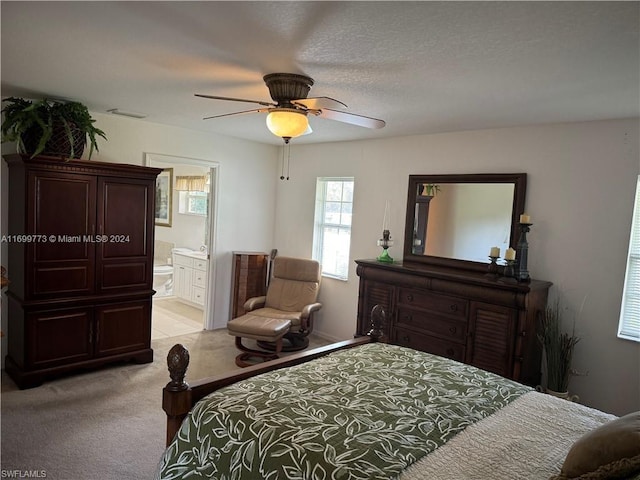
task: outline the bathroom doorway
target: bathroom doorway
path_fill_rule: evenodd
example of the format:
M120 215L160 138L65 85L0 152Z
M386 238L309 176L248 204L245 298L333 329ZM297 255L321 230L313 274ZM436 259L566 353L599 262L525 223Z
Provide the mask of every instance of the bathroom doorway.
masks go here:
M213 307L214 296L215 222L217 183L217 162L159 154L145 153L145 165L164 169L158 177L156 192L156 213L154 255L154 294L152 312L152 339L164 338L193 333L207 328Z

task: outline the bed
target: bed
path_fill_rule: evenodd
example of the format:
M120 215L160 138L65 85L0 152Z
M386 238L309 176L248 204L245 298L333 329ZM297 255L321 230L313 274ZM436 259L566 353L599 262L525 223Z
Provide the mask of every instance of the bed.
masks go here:
M217 479L383 479L418 480L461 479L640 478L640 416L635 414L621 418L539 392L532 388L475 367L405 347L380 342L380 329L374 326L369 336L339 343L251 367L228 376L203 380L189 385L184 381L189 352L178 344L167 357L172 381L163 389L163 407L167 415L167 448L159 463L156 479L208 478ZM622 444L620 448L609 448L615 442ZM587 437L600 434L595 442Z

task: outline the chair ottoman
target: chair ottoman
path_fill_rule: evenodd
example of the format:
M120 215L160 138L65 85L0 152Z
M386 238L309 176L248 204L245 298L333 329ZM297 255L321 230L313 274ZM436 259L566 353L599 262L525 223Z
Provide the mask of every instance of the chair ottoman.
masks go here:
M235 364L241 367L245 367L253 364L250 359L258 357L263 361L272 360L278 358L278 354L282 351L283 337L289 330L291 326L291 320L287 319L281 319L267 318L248 313L240 317L230 320L227 324L228 334L235 336L235 346L243 352L236 357ZM249 338L257 341L270 342L276 345L275 351L271 352L266 352L249 348L242 344L242 338Z

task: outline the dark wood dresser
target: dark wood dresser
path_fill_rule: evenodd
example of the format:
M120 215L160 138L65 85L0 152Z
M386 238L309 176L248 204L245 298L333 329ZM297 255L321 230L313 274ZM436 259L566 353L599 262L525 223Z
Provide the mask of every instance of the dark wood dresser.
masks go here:
M8 291L8 354L6 358L6 371L21 389L38 386L45 378L69 371L96 367L117 360L153 361L153 351L150 344L155 204L155 179L160 169L129 165L73 160L64 162L57 158L6 155L9 174L9 207L8 270L11 280Z
M234 251L232 254L232 279L230 319L236 318L245 314L244 304L246 300L253 297L266 295L266 290L269 260L270 258L269 254L261 252L250 252Z
M385 327L386 334L392 342L467 363L532 386L540 384L541 348L536 333L539 316L546 306L550 282L533 280L529 283L504 283L487 277L480 272L411 263L386 264L372 260L357 260L357 273L360 277L357 328L357 335L366 334L370 327L370 311L378 303L386 309L388 323Z

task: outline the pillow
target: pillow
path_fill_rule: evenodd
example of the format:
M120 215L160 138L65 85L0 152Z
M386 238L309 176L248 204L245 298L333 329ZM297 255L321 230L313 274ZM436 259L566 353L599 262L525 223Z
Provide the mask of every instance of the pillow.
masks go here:
M610 422L584 435L573 444L566 457L561 472L561 478L601 479L627 478L636 474L640 473L640 411L624 416Z

